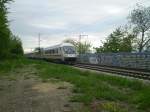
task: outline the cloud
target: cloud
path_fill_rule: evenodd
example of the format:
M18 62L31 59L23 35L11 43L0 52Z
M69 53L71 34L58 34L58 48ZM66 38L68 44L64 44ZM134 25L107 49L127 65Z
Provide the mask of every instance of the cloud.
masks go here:
M57 29L55 30L60 29L66 29L67 27L67 25L65 23L61 22L55 22L51 23L50 22L46 23L32 23L30 24L34 27L46 29L52 30L50 29Z
M70 35L67 37L72 37L73 34L78 39L78 35L83 33L89 35L89 39L93 44L93 46L99 46L100 44L100 40L104 40L105 37L115 28L126 23L126 18L128 14L133 8L137 2L140 2L147 5L149 4L150 6L150 1L148 0L123 0L125 1L119 0L43 0L15 0L15 2L10 5L10 7L9 20L12 20L11 24L10 22L10 27L14 34L19 35L21 38L23 42L24 49L29 49L37 46L37 41L38 33L42 34L41 38L43 41L42 46L44 47L49 46L56 43L60 43L64 38L65 40L65 35Z

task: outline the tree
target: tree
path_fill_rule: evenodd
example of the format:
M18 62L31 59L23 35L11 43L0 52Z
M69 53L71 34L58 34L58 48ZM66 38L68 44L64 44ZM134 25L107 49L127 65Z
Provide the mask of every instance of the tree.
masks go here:
M7 12L8 14L6 4L10 2L12 0L0 0L0 58L3 58L7 56L9 51L9 44L10 38L9 38L11 33L9 27L8 27Z
M65 40L62 42L69 43L70 43L74 45L76 49L79 54L84 53L89 53L89 51L90 53L91 43L87 41L79 42L73 39L70 38Z
M145 52L150 52L150 42L149 40L148 45L147 43L145 50L146 48ZM150 39L150 32L146 35L149 36Z
M62 42L69 43L73 44L77 49L78 45L78 41L74 40L76 39L74 39L70 38L66 39Z
M128 34L128 35L122 38L121 46L120 51L123 52L129 52L133 51L133 44L132 46L133 42L133 39L136 37L132 34Z
M108 36L105 42L103 42L103 45L98 48L93 48L95 49L97 53L106 52L111 52L115 53L120 52L131 52L133 49L133 45L132 47L133 41L133 40L135 37L135 35L131 33L128 32L127 29L125 29L120 27L118 28L112 33Z
M87 53L89 53L91 50L90 51L91 45L92 44L86 41L82 42L78 42L78 52L82 54Z
M10 43L10 53L12 54L19 55L23 55L23 52L22 43L18 36L16 36L12 35Z
M7 17L8 11L7 12L8 8L6 7L8 3L12 1L13 0L0 0L0 59L4 59L5 58L10 57L15 54L16 55L23 55L23 50L21 40L16 36L15 36L12 34L10 29L9 28L9 22L7 18L9 17Z
M118 28L111 34L110 35L107 40L107 41L108 42L103 45L106 46L106 50L109 52L119 52L120 50L120 48L121 44L120 46L121 42L121 37L125 36L124 35L121 30L122 29Z
M107 37L106 42L103 42L103 46L98 47L100 48L95 48L97 52L119 52L120 50L121 38L123 35L122 30L121 32L121 28L117 28L116 30Z
M141 5L137 5L137 7L133 10L129 16L129 21L137 32L139 36L138 35L137 41L138 51L141 52L143 51L145 47L149 44L150 38L150 36L145 35L147 34L148 31L149 33L150 27L150 7L145 7Z

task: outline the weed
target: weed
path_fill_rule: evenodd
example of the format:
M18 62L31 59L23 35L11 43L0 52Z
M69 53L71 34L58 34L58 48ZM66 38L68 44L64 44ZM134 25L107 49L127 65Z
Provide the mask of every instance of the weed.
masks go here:
M11 63L7 61L3 63L0 63L0 75L2 70L7 72L11 70L12 68L16 68L25 65L34 64L34 67L37 69L38 73L33 75L39 75L37 76L41 77L44 82L53 79L64 81L68 82L74 85L73 92L77 94L71 98L71 101L76 102L81 102L85 104L89 107L89 106L93 101L97 100L101 101L101 99L108 101L108 102L101 105L103 108L109 112L126 112L126 110L124 110L118 106L119 105L113 102L123 102L128 105L133 105L135 109L137 109L141 112L147 112L149 111L150 99L150 84L145 84L142 82L136 79L131 79L120 77L107 75L103 73L96 73L88 71L82 71L78 69L66 65L62 65L56 64L40 61L36 61L24 59L23 60L11 61ZM126 93L125 90L129 90Z

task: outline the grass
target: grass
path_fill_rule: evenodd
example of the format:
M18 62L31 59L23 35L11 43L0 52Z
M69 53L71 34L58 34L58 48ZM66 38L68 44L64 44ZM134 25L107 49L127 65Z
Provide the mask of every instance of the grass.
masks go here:
M78 102L82 102L88 107L94 103L96 101L98 101L101 106L99 107L107 112L131 112L149 112L150 110L149 108L150 104L150 84L148 83L146 84L138 80L133 80L125 78L114 76L110 76L100 73L95 73L87 71L83 71L64 65L55 64L39 61L35 61L24 59L20 59L22 60L17 60L5 61L0 63L0 75L2 71L3 72L8 72L14 69L15 68L22 67L23 65L34 64L39 73L39 75L43 80L47 80L53 78L69 82L74 85L73 92L76 93L71 99L71 101Z

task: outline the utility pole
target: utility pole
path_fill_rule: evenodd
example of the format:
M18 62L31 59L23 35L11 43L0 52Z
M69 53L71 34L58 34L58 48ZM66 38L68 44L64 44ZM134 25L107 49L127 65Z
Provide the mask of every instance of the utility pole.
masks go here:
M79 54L81 54L81 36L83 35L79 35Z

